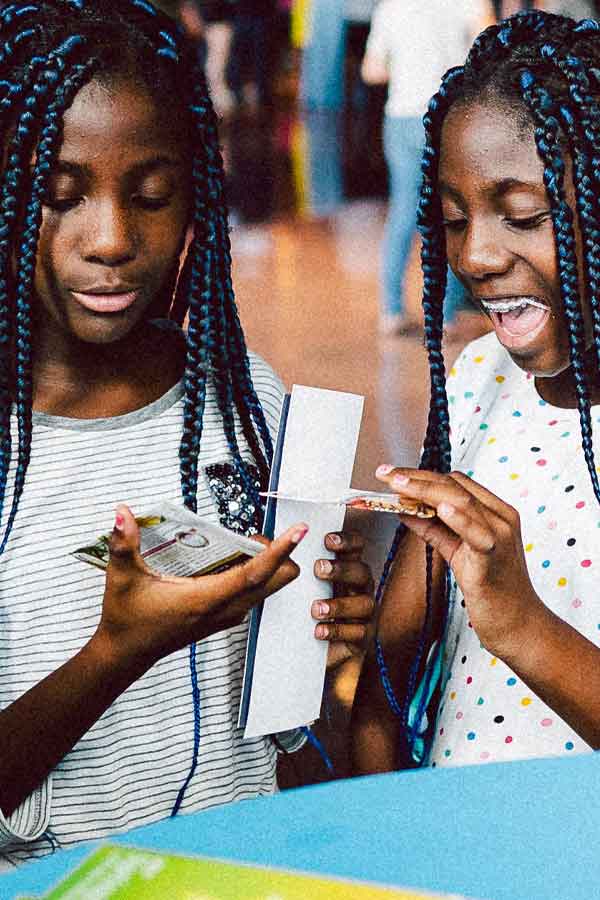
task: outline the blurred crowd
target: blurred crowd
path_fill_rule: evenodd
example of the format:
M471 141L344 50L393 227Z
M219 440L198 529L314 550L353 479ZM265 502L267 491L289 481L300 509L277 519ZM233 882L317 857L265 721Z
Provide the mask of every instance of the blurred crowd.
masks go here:
M378 197L389 200L380 257L380 333L386 337L420 332L420 317L407 304L407 276L416 246L415 223L424 135L421 117L445 70L460 63L474 37L487 25L521 10L539 8L580 18L600 16L600 0L319 0L164 0L156 5L180 20L201 55L215 108L220 117L230 202L236 217L254 223L283 212L291 195L295 214L309 209L314 217L324 219L351 197ZM456 278L449 271L445 315L449 336L460 340L476 337L483 325Z
M220 115L226 117L238 108L253 110L271 107L276 92L289 90L289 75L298 77L292 86L303 106L311 108L338 108L348 100L348 74L353 81L352 62L363 55L378 0L158 0L156 5L181 21L203 56L214 103ZM473 30L523 9L535 7L580 18L600 15L600 2L596 0L458 0L453 6L457 20L467 21L467 34L471 39ZM420 6L424 14L437 6L436 0L431 0ZM398 13L407 6L405 0L390 0ZM361 84L351 83L350 95L361 91Z

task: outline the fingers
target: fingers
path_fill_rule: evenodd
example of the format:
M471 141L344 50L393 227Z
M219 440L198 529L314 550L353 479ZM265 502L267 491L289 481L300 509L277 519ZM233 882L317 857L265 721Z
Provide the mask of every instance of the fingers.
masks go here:
M342 642L348 645L354 645L357 651L365 646L369 635L368 625L355 623L344 623L332 622L330 623L322 623L316 626L315 631L315 637L319 640L333 642Z
M352 558L360 559L364 551L365 543L363 536L355 532L346 531L336 532L325 534L324 544L326 548L339 556L341 555Z
M370 622L375 612L375 604L372 595L366 593L331 599L314 601L311 607L311 614L315 620L328 620L362 622Z
M215 575L202 577L199 581L202 585L203 591L211 592L218 603L245 593L249 595L248 608L262 597L279 589L297 577L298 567L288 558L307 533L309 527L303 523L293 526L272 542L259 554L245 563Z
M344 590L369 593L373 587L373 581L370 569L364 562L352 559L340 558L334 560L322 559L316 561L314 568L314 573L319 579L341 585Z
M119 504L116 509L114 528L110 540L109 548L110 552L109 566L108 570L113 577L120 573L131 574L132 568L147 572L147 568L139 552L140 544L139 528L135 518L129 507L123 504Z
M421 519L408 515L402 515L398 518L414 533L439 553L448 564L452 564L454 555L464 541L474 549L479 549L475 546L479 537L473 537L464 523L461 535L442 520L439 515L434 519ZM483 552L488 553L493 552L494 546L493 537L481 536L481 544ZM458 522L451 523L458 528Z
M459 502L462 496L464 503L466 498L472 498L480 503L487 513L491 513L512 525L517 515L514 509L491 492L461 472L455 472L444 474L431 471L404 468L381 465L376 472L378 479L383 481L393 490L404 496L419 500L437 508L437 504L445 499L451 502Z

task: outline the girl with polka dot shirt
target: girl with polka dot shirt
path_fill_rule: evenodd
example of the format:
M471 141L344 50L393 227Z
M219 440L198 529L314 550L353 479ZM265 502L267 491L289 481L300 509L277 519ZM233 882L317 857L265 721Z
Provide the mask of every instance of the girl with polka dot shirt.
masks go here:
M421 764L452 765L578 753L600 748L600 603L598 599L600 488L594 450L600 419L600 26L592 20L576 21L540 12L522 13L486 30L476 41L464 66L449 71L428 109L419 224L423 236L424 310L431 375L431 407L419 470L380 466L376 474L392 491L435 508L433 519L403 515L382 577L378 638L363 667L354 709L353 750L356 770L363 773ZM447 261L491 322L494 331L467 347L446 377L442 350L444 272Z

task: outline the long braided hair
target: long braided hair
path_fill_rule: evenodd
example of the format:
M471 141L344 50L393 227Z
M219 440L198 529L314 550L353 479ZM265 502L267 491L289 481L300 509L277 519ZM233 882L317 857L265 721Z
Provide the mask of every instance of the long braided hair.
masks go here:
M31 450L32 424L32 296L38 240L50 176L61 146L63 117L80 88L93 79L122 74L135 78L158 97L172 104L175 96L188 120L191 139L191 239L169 313L180 325L188 315L183 427L179 454L182 496L186 506L195 512L198 481L198 460L208 379L212 381L232 461L249 496L260 509L254 472L241 454L237 434L243 434L258 469L261 484L266 485L273 447L263 412L252 382L246 347L235 304L230 273L230 252L222 159L219 148L217 122L197 55L171 19L144 0L19 0L0 9L0 123L5 158L0 176L0 556L8 543L24 486ZM195 644L189 652L195 718L193 758L189 774L172 811L177 811L197 764L200 726ZM15 473L11 499L8 503L8 473L12 461ZM16 436L11 434L11 415L16 414Z
M600 25L594 20L575 20L539 11L526 11L485 30L474 43L464 65L448 71L424 118L426 141L422 165L423 175L417 224L422 235L423 303L426 348L429 356L431 387L429 417L420 468L449 473L451 464L448 407L442 346L443 304L447 258L438 180L442 125L452 104L482 101L500 104L515 114L518 125L533 125L537 152L545 167L543 176L551 210L562 301L568 327L569 349L580 420L582 447L595 496L600 504L600 487L593 449L589 386L585 362L586 342L582 302L591 308L595 357L600 368ZM379 640L376 647L381 679L390 707L400 719L402 736L401 756L407 764L426 763L435 720L435 708L425 720L435 666L427 664L417 700L413 702L426 651L436 637L443 639L449 614L450 578L446 567L444 609L441 624L434 625L432 597L432 550L427 546L426 615L403 699L395 697ZM377 596L380 601L394 558L406 529L399 527L383 571ZM566 160L572 161L576 208L572 209L565 196ZM584 281L580 283L576 245L576 228L581 235Z

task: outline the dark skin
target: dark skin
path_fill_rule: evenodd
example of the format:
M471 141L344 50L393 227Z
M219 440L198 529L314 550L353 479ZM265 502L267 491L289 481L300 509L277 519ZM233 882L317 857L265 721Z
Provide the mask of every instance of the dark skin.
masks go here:
M35 275L34 336L34 410L49 414L82 419L118 416L143 407L165 394L181 378L185 357L181 338L160 332L147 321L168 309L189 218L189 146L174 110L154 101L147 91L121 78L108 83L93 82L82 89L64 118L64 140L44 211ZM262 539L266 549L254 559L218 575L195 578L170 578L152 571L140 557L138 528L131 510L123 504L117 510L101 617L95 634L76 655L0 713L0 808L9 816L62 759L123 691L166 654L241 622L251 607L295 578L299 569L289 558L308 528L300 522L272 542ZM326 535L325 546L336 554L328 572L315 563L317 577L335 582L337 596L324 610L317 600L312 605L316 639L330 642L332 663L363 649L373 614L372 585L369 568L361 562L362 542L353 535Z
M404 697L407 675L423 618L425 601L424 549L427 544L434 549L434 609L440 613L442 560L450 566L464 597L469 619L484 647L505 663L594 749L600 748L600 649L549 610L533 588L526 565L519 516L515 509L459 471L446 475L382 465L376 474L391 490L436 508L436 518L399 517L409 530L396 561L386 594L378 627L397 696ZM443 126L440 165L440 183L449 263L475 299L535 297L550 309L537 330L507 349L517 365L535 375L537 392L548 402L563 409L577 406L561 300L552 225L543 180L543 166L537 155L532 130L520 127L505 107L476 103L453 106ZM399 725L383 695L375 658L369 654L361 676L354 716L354 762L357 772L385 771L398 766ZM590 351L588 364L593 403L600 402L599 374ZM498 340L511 344L511 336L497 329ZM566 185L571 201L574 193L572 183ZM584 319L589 323L589 311L583 308Z

